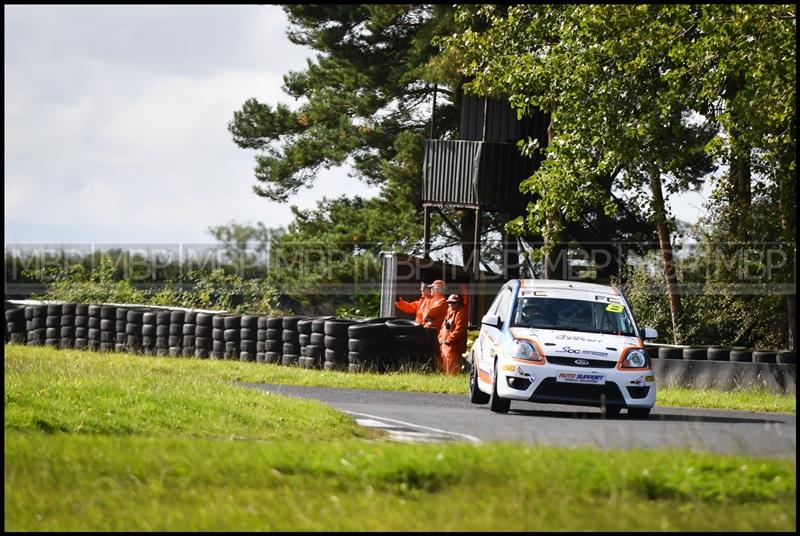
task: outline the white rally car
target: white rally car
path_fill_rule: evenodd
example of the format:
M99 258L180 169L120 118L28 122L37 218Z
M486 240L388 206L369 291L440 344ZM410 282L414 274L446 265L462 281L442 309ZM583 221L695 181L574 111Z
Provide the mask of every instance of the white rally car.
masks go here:
M640 332L623 295L614 287L582 282L547 280L515 280L505 283L482 320L481 330L470 355L470 401L476 404L489 403L493 412L508 412L512 400L600 407L605 415L618 415L623 407L631 417L647 417L655 403L657 384L642 341L658 337L655 328L645 328Z

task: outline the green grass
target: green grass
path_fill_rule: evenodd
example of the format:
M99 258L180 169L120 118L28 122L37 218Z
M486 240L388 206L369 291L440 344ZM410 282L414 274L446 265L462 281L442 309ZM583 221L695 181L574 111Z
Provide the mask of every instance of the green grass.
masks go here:
M572 449L514 444L457 444L411 445L389 443L323 404L237 387L233 381L280 382L285 374L312 384L349 386L346 381L359 380L364 388L382 388L384 378L244 363L164 358L5 346L4 528L8 531L222 531L513 530L517 531L794 530L796 523L796 461L665 450L607 452L589 448ZM397 375L407 390L422 385L437 389L453 380Z

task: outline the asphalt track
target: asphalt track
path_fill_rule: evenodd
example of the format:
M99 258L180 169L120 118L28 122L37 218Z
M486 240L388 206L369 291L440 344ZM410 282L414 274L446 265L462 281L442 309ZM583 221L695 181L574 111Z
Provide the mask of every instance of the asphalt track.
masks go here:
M796 415L656 406L647 419L629 419L624 409L619 417L604 418L598 408L512 401L509 414L492 413L486 405L472 405L466 395L453 395L265 384L241 384L248 387L283 395L318 400L349 414L360 424L385 430L390 440L417 442L464 441L473 443L507 441L559 446L593 446L605 449L676 448L732 454L796 458Z

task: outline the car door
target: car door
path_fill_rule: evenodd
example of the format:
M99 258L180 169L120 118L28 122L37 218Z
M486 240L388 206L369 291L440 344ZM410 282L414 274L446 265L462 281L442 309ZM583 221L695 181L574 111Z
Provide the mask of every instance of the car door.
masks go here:
M494 358L496 354L496 347L500 342L501 331L507 328L506 324L513 292L510 286L504 286L498 295L495 302L487 314L498 315L502 321L500 328L486 324L482 324L480 340L481 345L479 357L479 369L491 375L493 374Z

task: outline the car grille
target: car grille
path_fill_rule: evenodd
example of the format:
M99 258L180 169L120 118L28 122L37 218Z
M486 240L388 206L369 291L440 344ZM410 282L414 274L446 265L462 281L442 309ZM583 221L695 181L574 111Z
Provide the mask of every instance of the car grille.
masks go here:
M615 368L618 362L614 361L607 361L603 360L579 358L556 356L547 356L546 358L549 363L566 366L572 366L582 368ZM578 359L589 362L587 365L576 365L575 362Z
M550 402L573 403L579 405L588 405L601 406L604 400L606 405L625 406L624 399L616 383L607 381L604 385L588 385L557 382L555 378L544 378L531 397L531 401L538 402Z

